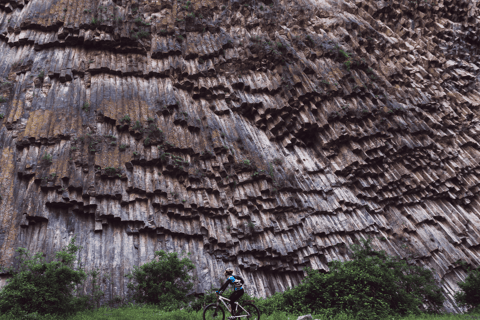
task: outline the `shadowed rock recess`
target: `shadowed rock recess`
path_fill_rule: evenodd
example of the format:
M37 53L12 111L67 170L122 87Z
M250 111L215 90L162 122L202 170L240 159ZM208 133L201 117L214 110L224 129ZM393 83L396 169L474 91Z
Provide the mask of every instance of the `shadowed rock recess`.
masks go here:
M401 1L357 0L176 1L0 0L0 265L12 266L17 246L50 254L65 245L75 233L82 248L79 258L87 270L98 268L112 277L101 283L105 301L127 293L125 273L152 259L155 250L189 252L196 267L195 294L220 285L222 269L231 265L247 278L247 292L264 297L300 283L305 266L328 271L327 261L349 259L347 246L373 235L372 247L432 269L447 294L446 311L460 312L452 297L467 273L455 263L460 259L475 267L480 264L480 150L478 37L480 0Z

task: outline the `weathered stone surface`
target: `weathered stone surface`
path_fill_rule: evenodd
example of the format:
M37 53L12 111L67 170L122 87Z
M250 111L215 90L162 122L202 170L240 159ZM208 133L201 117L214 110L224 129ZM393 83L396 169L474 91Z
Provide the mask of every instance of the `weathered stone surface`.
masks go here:
M0 265L11 266L17 246L49 254L67 243L75 233L84 247L79 257L87 269L98 268L112 276L103 284L107 299L126 294L125 274L134 266L150 260L155 250L190 252L196 267L196 294L220 283L221 269L232 265L247 277L249 293L264 297L298 283L306 266L328 271L327 261L349 259L345 247L373 233L374 247L403 258L411 254L416 264L431 267L448 295L445 310L458 311L452 296L467 274L454 263L461 259L474 266L479 266L480 216L480 180L478 58L478 1L453 0L449 1L278 1L270 2L155 1L3 0L0 4L0 112Z

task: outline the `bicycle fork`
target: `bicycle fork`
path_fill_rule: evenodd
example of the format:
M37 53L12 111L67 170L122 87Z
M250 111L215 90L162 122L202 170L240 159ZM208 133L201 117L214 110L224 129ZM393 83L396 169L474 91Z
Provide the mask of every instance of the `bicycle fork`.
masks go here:
M213 317L216 317L218 315L217 312L219 305L219 303L217 299L215 311L213 315Z

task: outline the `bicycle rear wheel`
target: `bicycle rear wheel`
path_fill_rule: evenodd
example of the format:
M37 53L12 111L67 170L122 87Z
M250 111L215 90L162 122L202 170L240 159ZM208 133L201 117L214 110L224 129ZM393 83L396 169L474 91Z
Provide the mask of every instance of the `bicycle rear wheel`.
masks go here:
M250 303L242 306L244 309L248 311L249 316L241 318L242 319L256 320L260 320L260 313L258 308L253 304L251 304ZM243 312L239 314L236 315L247 315L247 314L243 309L242 311L238 306L237 309L238 311L239 309Z
M203 316L203 320L223 320L225 319L225 315L224 311L222 307L215 304L211 304L207 306L206 306L204 310Z

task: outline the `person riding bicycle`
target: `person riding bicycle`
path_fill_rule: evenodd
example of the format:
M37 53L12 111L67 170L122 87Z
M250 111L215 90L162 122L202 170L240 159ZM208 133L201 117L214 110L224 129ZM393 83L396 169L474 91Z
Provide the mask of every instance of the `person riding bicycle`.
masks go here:
M237 275L233 275L233 269L229 268L227 268L224 273L224 274L227 278L227 280L218 291L215 292L218 294L222 294L224 290L228 287L229 284L232 284L234 288L234 292L230 295L231 314L235 316L236 310L236 306L235 302L244 294L244 289L243 287L244 281L242 277Z

